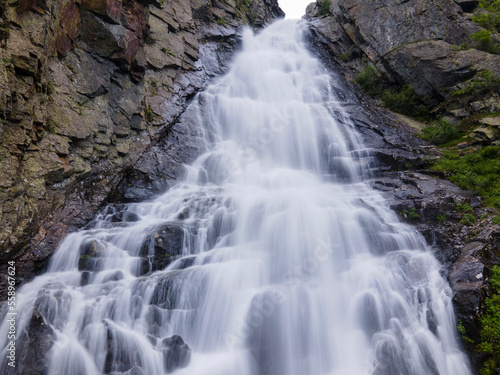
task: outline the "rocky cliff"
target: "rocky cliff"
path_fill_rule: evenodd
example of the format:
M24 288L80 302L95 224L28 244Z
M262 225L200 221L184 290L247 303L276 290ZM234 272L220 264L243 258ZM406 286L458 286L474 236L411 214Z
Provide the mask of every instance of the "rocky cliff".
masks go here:
M355 120L382 163L382 171L372 182L373 187L383 192L389 200L392 208L406 221L417 226L434 248L453 289L459 331L470 354L475 373L488 374L499 373L498 348L492 334L485 331L488 319L500 324L491 307L495 289L492 285L496 265L500 264L500 228L492 217L498 214L497 191L488 190L489 197L482 197L437 177L453 177L457 171L437 171L428 169L443 152L453 153L455 160L472 158L481 155L481 149L488 145L494 154L500 144L499 114L500 106L500 37L497 29L480 20L497 17L496 13L488 13L499 2L479 1L447 0L430 1L327 0L309 4L305 18L310 20L313 50L326 62L341 72L364 107L382 113L378 106L383 104L397 112L409 114L415 118L389 113L380 128L378 137L367 131L366 121ZM439 148L415 140L411 133L422 133L422 129L439 129L441 135L455 131L454 136L440 141L435 137L431 139L446 146ZM473 171L474 165L483 162L479 156L470 166L468 179L486 179L488 170ZM405 136L393 138L390 127ZM353 82L360 83L365 92Z
M17 260L18 282L31 277L44 263L67 232L85 225L104 201L118 195L126 195L119 186L128 188L137 197L138 188L122 181L138 163L145 152L153 148L160 138L165 142L178 142L178 130L172 128L190 100L209 80L223 72L227 63L238 44L241 27L247 24L257 29L275 18L285 16L274 0L122 0L3 0L0 4L0 198L0 256L4 267L6 259ZM180 177L181 168L164 168L161 185ZM189 152L181 147L181 153L170 153L175 166L189 159ZM153 193L166 186L147 186ZM160 163L156 159L153 168Z

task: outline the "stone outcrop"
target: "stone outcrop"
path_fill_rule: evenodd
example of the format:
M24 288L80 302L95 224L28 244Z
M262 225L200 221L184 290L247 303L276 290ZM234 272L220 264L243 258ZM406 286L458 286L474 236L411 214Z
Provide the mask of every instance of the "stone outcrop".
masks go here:
M343 55L346 66L352 68L350 75L352 79L356 70L368 65L375 66L380 73L385 75L389 82L411 85L417 94L433 105L446 102L440 109L449 117L459 119L488 108L490 112L498 111L500 107L500 97L494 91L481 97L482 105L473 105L477 98L472 97L460 98L454 97L453 93L467 83L477 79L486 72L490 72L496 77L500 77L500 56L479 50L480 45L470 37L483 29L471 21L471 12L478 2L446 0L433 1L423 0L407 2L392 0L381 3L377 0L360 1L352 0L332 0L328 14L322 14L320 3L313 3L308 6L306 16L311 21L312 29L319 43L324 44L334 58ZM460 109L462 113L456 113Z
M55 249L66 233L86 224L105 201L144 152L154 147L160 135L175 142L178 134L169 131L194 95L212 78L222 73L239 41L239 32L243 24L258 27L283 14L275 0L234 1L174 0L167 2L152 0L51 0L39 2L23 0L1 2L0 7L0 171L0 258L17 260L18 282L31 277ZM170 172L173 180L181 173L179 168ZM176 163L181 164L185 155L175 155Z

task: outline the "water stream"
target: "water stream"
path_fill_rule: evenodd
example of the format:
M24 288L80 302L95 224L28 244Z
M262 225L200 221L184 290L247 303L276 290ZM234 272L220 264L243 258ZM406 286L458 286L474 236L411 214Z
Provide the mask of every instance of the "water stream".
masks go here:
M48 270L18 291L18 341L25 335L35 307L53 331L54 343L47 354L47 375L143 374L226 375L470 375L467 359L458 344L450 289L423 237L389 210L382 196L362 181L370 177L375 164L334 93L337 81L308 50L302 34L306 24L299 21L278 21L257 35L249 31L244 34L242 51L237 54L229 72L196 98L190 108L204 141L204 152L187 170L184 181L152 201L127 205L121 212L105 211L90 228L68 236L52 258ZM4 318L0 329L1 367L7 374L6 357L8 322ZM154 252L161 248L168 250L160 256ZM180 257L168 252L175 248ZM18 362L33 360L19 357Z

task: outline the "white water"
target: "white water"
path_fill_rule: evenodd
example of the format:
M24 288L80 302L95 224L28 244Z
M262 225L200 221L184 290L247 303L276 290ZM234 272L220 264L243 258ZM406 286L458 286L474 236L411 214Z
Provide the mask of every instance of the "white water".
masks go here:
M142 220L114 227L105 216L96 228L69 235L52 258L48 272L22 287L18 294L18 332L22 332L35 305L56 333L57 339L49 354L48 375L104 374L109 333L118 343L112 355L115 365L110 370L122 374L135 365L146 375L165 374L160 339L179 334L192 349L190 365L174 372L179 375L436 375L470 375L466 358L458 346L449 286L439 273L440 266L426 246L423 238L387 208L383 198L361 181L369 175L372 162L331 88L337 83L306 48L301 36L304 23L280 20L256 36L246 32L242 52L238 54L229 73L197 98L191 109L199 114L199 128L204 130L207 151L188 169L187 180L153 201L130 205L128 211L137 213ZM141 245L152 227L167 222L181 223L185 229L183 255L196 257L191 267L181 258L162 271L139 277ZM98 272L93 273L88 284L81 287L80 248L94 239L105 248ZM0 328L0 348L5 348L8 326L5 320Z

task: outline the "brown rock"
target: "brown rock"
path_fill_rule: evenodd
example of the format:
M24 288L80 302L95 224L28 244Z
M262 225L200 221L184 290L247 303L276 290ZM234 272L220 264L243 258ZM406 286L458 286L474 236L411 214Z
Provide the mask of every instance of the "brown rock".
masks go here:
M106 18L109 22L118 24L119 22L120 15L122 11L122 2L118 0L83 0L83 8L85 9L101 15L106 16Z

